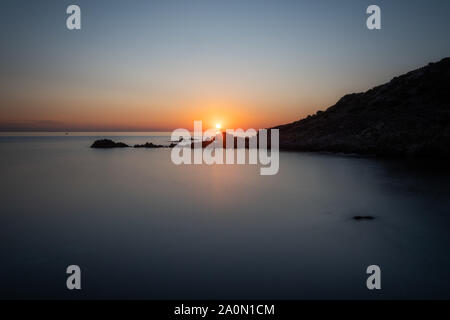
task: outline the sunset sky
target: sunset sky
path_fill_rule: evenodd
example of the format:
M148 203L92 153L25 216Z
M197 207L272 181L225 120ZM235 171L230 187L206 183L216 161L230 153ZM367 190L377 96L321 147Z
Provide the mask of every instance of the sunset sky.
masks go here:
M344 94L366 90L398 75L450 55L450 1L415 1L369 1L361 0L349 1L227 0L131 1L73 0L35 1L7 0L1 2L0 101L0 131L30 130L69 131L163 131L178 128L191 128L194 120L203 120L206 126L214 126L217 122L228 128L261 128L294 121L331 105ZM376 3L382 8L382 30L372 32L366 28L366 7ZM77 31L66 30L66 7L71 4L80 5L82 12L82 29Z

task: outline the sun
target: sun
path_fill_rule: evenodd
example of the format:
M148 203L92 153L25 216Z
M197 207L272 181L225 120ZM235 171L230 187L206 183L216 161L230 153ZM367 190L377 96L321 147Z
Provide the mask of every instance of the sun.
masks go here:
M220 123L216 123L216 128L219 129L221 128L221 124Z

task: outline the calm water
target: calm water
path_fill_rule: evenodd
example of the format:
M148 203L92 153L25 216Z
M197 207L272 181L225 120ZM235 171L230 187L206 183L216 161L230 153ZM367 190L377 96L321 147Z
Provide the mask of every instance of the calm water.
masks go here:
M97 137L87 135L69 136L0 137L0 194L0 298L94 298L213 299L220 298L285 299L450 298L450 175L436 163L415 163L307 153L281 153L279 175L260 176L258 166L176 166L171 163L169 150L143 149L96 150L88 148ZM75 263L82 268L82 290L78 292L67 291L65 268ZM382 272L382 290L375 292L366 289L366 267L372 264L380 265ZM135 136L112 138L132 144L145 142L168 143L168 136ZM351 218L356 215L373 215L375 221L356 221Z

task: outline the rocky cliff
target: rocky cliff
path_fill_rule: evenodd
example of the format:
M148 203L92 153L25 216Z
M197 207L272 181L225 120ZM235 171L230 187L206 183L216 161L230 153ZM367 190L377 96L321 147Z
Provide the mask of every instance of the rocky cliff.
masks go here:
M280 131L280 148L285 149L311 151L325 151L394 156L450 156L450 58L445 58L439 62L430 64L424 67L394 78L388 83L376 87L366 92L350 94L343 97L334 105L323 111L299 121L277 127Z

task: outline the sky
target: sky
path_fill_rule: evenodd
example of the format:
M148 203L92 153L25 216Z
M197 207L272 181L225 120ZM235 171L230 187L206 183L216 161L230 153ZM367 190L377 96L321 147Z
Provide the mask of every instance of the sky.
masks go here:
M262 128L292 122L333 105L342 96L348 93L365 91L396 76L450 55L450 1L400 0L391 1L371 0L316 0L312 1L292 0L122 0L60 0L46 1L2 0L0 14L0 131L165 131L180 128L192 129L194 120L202 120L206 128L221 122L223 128ZM82 30L67 30L66 25L66 9L71 3L81 7ZM366 8L372 4L380 5L382 30L368 30L366 26Z

